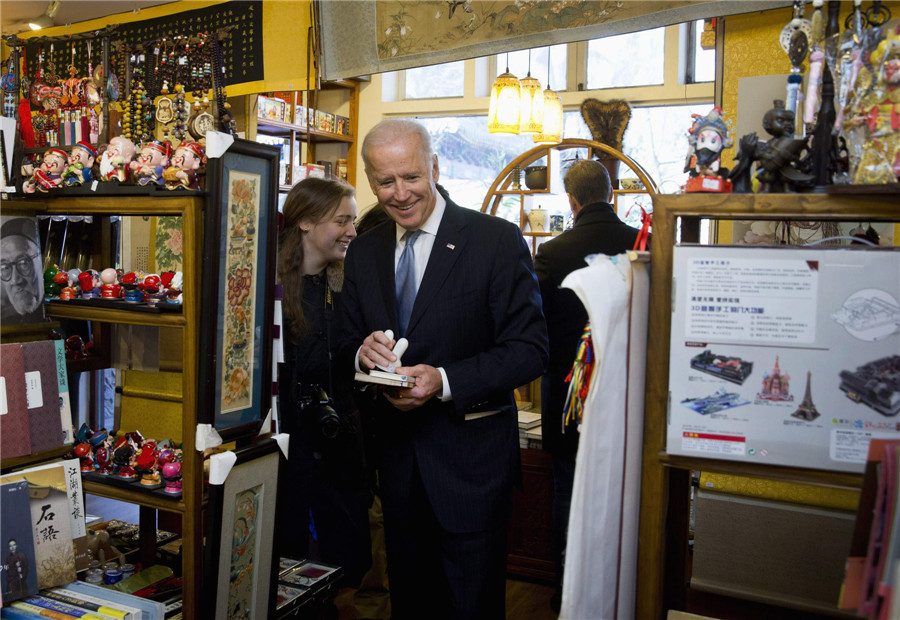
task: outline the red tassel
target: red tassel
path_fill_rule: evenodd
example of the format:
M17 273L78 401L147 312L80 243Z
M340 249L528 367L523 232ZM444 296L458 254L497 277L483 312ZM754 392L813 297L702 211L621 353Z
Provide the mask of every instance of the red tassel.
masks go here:
M25 148L35 148L35 139L34 130L32 122L31 109L31 105L27 98L23 98L20 102L19 107L19 112L20 134L24 142Z

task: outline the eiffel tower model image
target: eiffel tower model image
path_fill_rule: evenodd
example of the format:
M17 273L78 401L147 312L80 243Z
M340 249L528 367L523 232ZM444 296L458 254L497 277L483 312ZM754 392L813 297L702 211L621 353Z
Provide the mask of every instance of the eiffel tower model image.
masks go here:
M791 414L794 417L810 422L816 419L820 414L817 410L812 400L811 393L811 372L807 371L807 377L806 388L804 397L797 410Z

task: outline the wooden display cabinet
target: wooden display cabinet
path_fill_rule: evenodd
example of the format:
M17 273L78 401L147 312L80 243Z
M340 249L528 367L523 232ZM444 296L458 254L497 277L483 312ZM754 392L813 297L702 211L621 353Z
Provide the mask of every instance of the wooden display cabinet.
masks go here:
M828 188L833 194L694 194L654 196L651 285L651 297L654 301L650 307L641 498L636 618L663 618L667 609L685 609L688 559L688 521L691 470L697 470L858 490L862 475L856 474L672 455L666 454L667 411L669 392L669 349L671 333L673 250L679 228L684 242L685 232L694 229L701 219L721 220L874 221L898 221L897 190L895 186ZM788 608L795 607L793 601L768 601Z
M89 215L106 219L113 215L150 216L168 215L181 217L183 236L184 301L180 312L149 312L103 307L101 302L91 306L60 303L45 304L49 317L83 320L102 325L138 325L172 328L181 335L181 437L172 437L183 449L183 495L177 499L122 486L83 480L85 493L140 505L143 563L155 563L156 510L180 516L182 529L183 605L185 617L198 617L202 572L195 568L202 565L203 517L203 460L195 445L197 417L199 362L198 356L200 316L201 233L205 198L174 192L162 196L140 196L54 197L43 201L29 200L19 203L42 213L53 215ZM3 470L22 467L60 456L73 448L69 445L51 452L2 462ZM141 430L146 437L154 437L154 420L149 416ZM83 362L69 362L70 373L82 370ZM4 201L4 208L16 206L16 201Z

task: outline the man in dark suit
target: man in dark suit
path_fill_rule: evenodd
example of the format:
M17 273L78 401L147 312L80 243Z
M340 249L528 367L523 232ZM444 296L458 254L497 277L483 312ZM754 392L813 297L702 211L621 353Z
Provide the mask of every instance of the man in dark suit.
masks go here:
M393 618L505 618L506 525L511 512L513 484L520 476L517 413L512 390L540 376L547 362L547 339L538 288L529 251L516 225L460 207L438 191L439 166L426 129L413 121L391 119L380 122L364 139L362 152L369 184L391 219L351 243L345 262L342 357L363 371L396 363L387 329L410 342L397 372L415 378L415 388L381 388L382 396L374 407L379 431L380 470ZM418 287L412 303L395 279L406 272ZM408 245L413 247L414 261L403 258ZM406 232L423 231L408 242Z
M563 566L578 440L578 431L574 424L563 427L565 403L568 389L565 379L572 368L578 345L587 321L587 314L584 306L572 290L559 287L568 274L587 265L585 258L592 254L614 255L633 249L638 230L620 221L610 203L611 186L608 172L602 164L593 160L578 160L570 167L564 178L564 186L574 218L573 228L539 246L535 259L535 270L538 276L550 342L550 362L541 382L542 430L542 448L552 454L554 489L553 511L554 539L556 550L557 592L551 603L558 611L562 584Z

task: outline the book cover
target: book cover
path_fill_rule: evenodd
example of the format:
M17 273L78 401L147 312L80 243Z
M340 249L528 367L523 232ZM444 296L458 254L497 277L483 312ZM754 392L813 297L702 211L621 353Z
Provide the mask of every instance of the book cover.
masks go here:
M31 526L30 500L27 481L19 481L0 485L0 539L4 544L2 579L2 596L5 605L27 595L37 594L38 584L36 573L36 558Z
M35 551L38 587L42 589L68 583L76 579L75 560L70 521L68 515L68 500L64 479L57 479L53 484L36 485L29 482L30 509ZM57 472L62 476L62 469L51 470Z
M69 583L66 587L54 588L41 593L51 593L55 596L66 599L79 601L78 605L87 609L94 607L93 611L98 613L116 619L125 620L138 620L140 617L140 611L136 608L119 605L100 596L94 596L76 591L69 588L73 585ZM101 590L106 590L106 588L101 588Z
M26 603L22 601L16 601L12 603L12 607L18 611L34 615L34 616L46 618L51 618L55 620L72 620L77 617L53 610L49 610L30 603Z
M401 375L375 370L366 373L359 372L355 373L355 380L361 382L372 383L400 387L415 387L415 379L406 375Z
M24 362L27 406L29 418L31 448L32 454L63 446L63 433L61 424L55 346L51 340L22 343Z
M0 344L0 356L2 360L0 367L0 424L0 456L4 459L31 454L30 430L25 387L24 364L24 356L21 344L17 343Z
M71 404L69 392L67 370L66 365L65 346L63 340L54 340L55 354L57 374L60 412L60 419L63 435L63 444L73 443L74 439L74 430L72 420Z
M85 506L79 462L78 458L73 458L31 468L0 476L0 482L4 483L23 480L27 481L34 486L46 486L51 485L65 491L68 501L68 507L67 512L69 519L75 559L76 570L82 570L87 569L91 559L88 549Z

